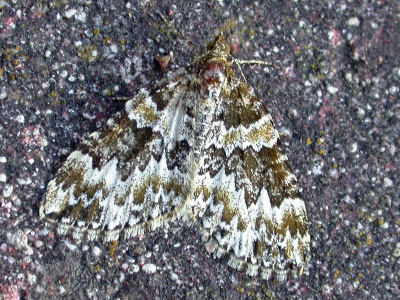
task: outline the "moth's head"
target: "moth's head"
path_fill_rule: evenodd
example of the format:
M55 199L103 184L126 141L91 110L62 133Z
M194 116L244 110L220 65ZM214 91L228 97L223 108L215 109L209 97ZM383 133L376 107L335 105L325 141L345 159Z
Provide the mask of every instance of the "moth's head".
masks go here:
M225 68L230 66L233 60L229 52L231 48L226 44L222 33L217 35L214 40L207 45L207 52L200 56L200 58L196 60L196 64L200 66L203 71L205 70L212 71L215 74L211 76L213 78L216 73L221 73L221 74L226 72ZM217 82L221 82L218 79Z

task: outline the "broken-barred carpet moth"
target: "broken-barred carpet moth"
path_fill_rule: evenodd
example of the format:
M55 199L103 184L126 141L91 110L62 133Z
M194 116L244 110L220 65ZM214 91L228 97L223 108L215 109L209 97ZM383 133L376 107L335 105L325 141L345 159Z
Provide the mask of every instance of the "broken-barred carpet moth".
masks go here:
M49 184L40 207L40 217L51 223L57 223L58 231L63 234L69 232L76 238L101 239L107 241L130 237L164 225L168 222L179 218L197 226L203 238L217 244L215 256L229 254L229 265L238 269L245 269L249 275L261 274L262 278L274 277L284 281L289 271L294 274L301 273L309 258L310 239L305 204L299 196L297 180L289 167L279 141L279 135L270 116L245 80L236 76L232 66L237 60L231 57L223 38L219 35L204 54L190 67L180 69L159 82L151 89L144 88L134 97L126 102L125 109L110 119L102 130L94 133L70 155Z

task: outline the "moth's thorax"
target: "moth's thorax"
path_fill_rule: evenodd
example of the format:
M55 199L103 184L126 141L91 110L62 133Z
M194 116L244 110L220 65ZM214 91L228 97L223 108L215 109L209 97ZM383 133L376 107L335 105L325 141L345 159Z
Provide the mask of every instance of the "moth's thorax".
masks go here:
M202 85L203 87L214 86L223 84L226 79L225 70L225 66L223 63L219 62L208 62L204 67L200 73Z

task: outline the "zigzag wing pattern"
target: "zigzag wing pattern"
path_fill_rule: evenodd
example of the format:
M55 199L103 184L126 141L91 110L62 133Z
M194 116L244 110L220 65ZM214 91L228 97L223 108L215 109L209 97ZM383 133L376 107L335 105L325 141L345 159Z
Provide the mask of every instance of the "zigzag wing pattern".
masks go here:
M76 238L102 239L106 241L129 237L162 226L179 217L198 227L204 239L216 244L216 257L229 253L229 265L238 269L245 269L250 276L260 273L263 278L273 277L284 281L289 271L294 275L301 274L309 258L310 239L305 204L299 197L297 181L288 164L279 142L279 135L270 116L264 109L261 102L244 80L236 77L231 65L237 61L231 57L222 36L217 37L206 53L191 66L179 70L160 82L151 90L143 89L133 98L126 103L125 110L115 115L102 130L94 133L75 151L67 159L48 186L40 207L40 217L51 223L57 223L59 233L71 233Z

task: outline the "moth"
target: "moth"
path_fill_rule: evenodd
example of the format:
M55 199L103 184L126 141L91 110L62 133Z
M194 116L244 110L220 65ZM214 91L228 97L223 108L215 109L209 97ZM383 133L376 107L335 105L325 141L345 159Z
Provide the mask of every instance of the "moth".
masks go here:
M309 259L310 243L307 214L304 202L300 197L298 183L289 166L272 119L243 77L235 75L233 65L240 62L232 57L222 35L218 35L203 54L190 66L170 74L150 88L142 88L137 95L126 102L125 109L117 114L99 131L95 132L70 155L49 183L40 206L40 217L48 223L56 223L59 234L70 233L76 239L101 239L109 241L135 236L162 226L176 219L180 219L197 228L203 239L216 244L215 257L229 256L228 265L240 270L245 269L249 276L260 274L262 278L284 280L289 273L294 275L301 274Z

